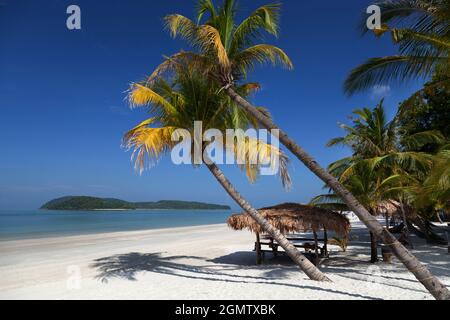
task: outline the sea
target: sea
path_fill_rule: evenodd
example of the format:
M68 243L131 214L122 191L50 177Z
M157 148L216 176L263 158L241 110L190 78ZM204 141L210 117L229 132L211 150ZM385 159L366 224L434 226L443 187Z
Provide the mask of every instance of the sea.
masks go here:
M11 240L40 238L113 232L147 230L165 228L196 226L227 223L226 222L232 211L212 210L141 210L119 211L59 211L37 210L23 210L19 211L9 210L0 212L0 241Z

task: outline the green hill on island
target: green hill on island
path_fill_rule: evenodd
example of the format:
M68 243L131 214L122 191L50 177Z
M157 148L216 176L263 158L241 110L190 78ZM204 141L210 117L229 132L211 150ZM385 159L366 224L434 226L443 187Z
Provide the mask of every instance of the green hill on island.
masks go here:
M49 201L42 206L41 209L52 210L125 210L148 209L161 209L184 210L230 210L229 206L196 202L168 200L153 202L130 202L118 199L110 198L100 198L85 196L68 196Z

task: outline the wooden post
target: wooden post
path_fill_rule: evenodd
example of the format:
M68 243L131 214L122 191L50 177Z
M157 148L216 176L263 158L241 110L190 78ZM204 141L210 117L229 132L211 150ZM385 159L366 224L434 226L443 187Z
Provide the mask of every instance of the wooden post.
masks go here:
M410 236L410 232L407 219L406 214L403 203L400 203L400 207L402 215L402 219L404 224L404 228L406 237L406 241L408 242L408 246L412 249L414 249L414 246L411 240Z
M324 249L325 257L328 257L328 246L327 248L328 240L328 236L326 227L324 225Z
M261 251L260 237L259 233L256 233L256 241L255 245L256 257L256 262L259 266L262 262Z
M279 256L278 255L278 244L275 244L274 240L275 239L271 238L271 246L274 258L275 257Z
M319 262L318 244L318 239L316 231L313 230L314 239L315 243L315 256L316 258L315 265L318 266Z
M447 252L450 253L450 236L448 235L448 231L445 231L445 235L447 236ZM448 225L450 228L450 223Z

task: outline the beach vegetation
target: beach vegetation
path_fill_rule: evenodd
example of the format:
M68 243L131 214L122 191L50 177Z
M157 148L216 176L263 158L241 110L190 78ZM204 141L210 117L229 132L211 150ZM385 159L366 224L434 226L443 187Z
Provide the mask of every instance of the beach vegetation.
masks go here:
M171 69L174 60L186 55L194 57L197 67L201 68L210 78L218 82L221 87L220 91L226 94L233 102L250 115L265 129L278 129L280 133L280 142L290 151L311 171L332 189L369 229L389 247L397 257L437 299L450 298L450 291L389 232L384 228L343 184L334 176L318 164L308 153L273 122L271 118L262 112L237 90L242 82L256 66L268 63L292 69L293 64L286 53L281 49L270 44L258 42L264 40L264 35L278 36L280 28L280 4L270 4L258 8L240 22L237 19L236 0L224 0L217 7L212 0L199 0L197 7L197 17L196 22L180 14L166 16L166 26L172 36L184 38L193 48L189 53L182 51L167 59L152 75L150 79ZM394 68L395 72L405 73L405 77L412 74L426 74L434 69L448 64L448 60L445 56L446 40L441 41L435 37L418 37L412 32L394 31L398 39L419 39L426 44L431 43L438 50L430 51L438 54L429 58L417 57L415 61L416 68L401 67ZM439 1L439 11L445 11L446 1ZM436 21L445 23L449 21L439 13ZM415 40L404 40L408 43L415 43Z

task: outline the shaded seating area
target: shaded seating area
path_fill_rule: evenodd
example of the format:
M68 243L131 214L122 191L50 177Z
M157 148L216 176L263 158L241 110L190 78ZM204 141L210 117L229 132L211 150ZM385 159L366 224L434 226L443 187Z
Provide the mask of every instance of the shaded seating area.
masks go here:
M263 215L265 219L287 237L288 240L296 247L303 250L306 256L317 264L320 257L328 257L328 252L329 232L333 232L341 238L347 238L350 230L350 221L343 215L333 211L322 208L294 203L286 203L270 207L258 209L259 213ZM265 234L263 229L251 216L246 213L232 215L228 220L228 226L235 230L248 230L256 234L255 248L257 264L261 264L264 258L266 252L271 252L275 257L280 253L279 244L269 235ZM313 236L309 238L298 234L311 232Z

